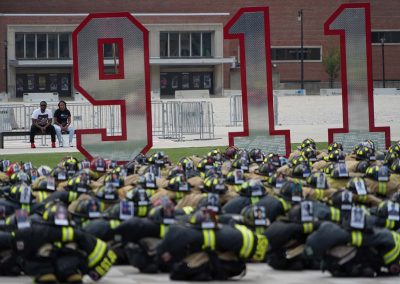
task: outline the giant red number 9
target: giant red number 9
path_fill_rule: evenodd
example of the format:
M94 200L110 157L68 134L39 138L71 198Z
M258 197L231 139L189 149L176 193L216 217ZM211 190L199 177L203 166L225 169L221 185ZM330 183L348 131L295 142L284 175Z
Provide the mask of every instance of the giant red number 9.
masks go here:
M107 129L86 129L77 131L77 147L86 157L91 158L98 155L108 159L119 161L129 161L139 153L148 151L152 146L151 115L149 63L148 32L130 13L109 13L105 14L90 14L76 29L73 33L73 59L75 88L95 106L107 106L112 105L120 107L121 119L121 136L107 136ZM108 70L104 60L104 48L111 45L115 51L114 56L115 71Z

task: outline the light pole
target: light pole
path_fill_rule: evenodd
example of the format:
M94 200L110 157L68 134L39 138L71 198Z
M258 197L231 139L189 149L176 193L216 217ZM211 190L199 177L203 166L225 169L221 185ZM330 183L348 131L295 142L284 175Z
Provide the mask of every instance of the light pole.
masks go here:
M300 21L301 27L301 47L300 51L301 69L301 88L303 91L304 87L304 53L303 36L303 9L302 9L298 11L298 21Z
M7 95L8 93L8 61L7 63L8 59L8 44L7 40L4 40L5 56L5 63L4 61L5 67L5 89Z
M382 53L381 51L382 57L382 74L383 88L385 88L385 57L384 53L385 39L383 36L380 40L381 42L381 49Z

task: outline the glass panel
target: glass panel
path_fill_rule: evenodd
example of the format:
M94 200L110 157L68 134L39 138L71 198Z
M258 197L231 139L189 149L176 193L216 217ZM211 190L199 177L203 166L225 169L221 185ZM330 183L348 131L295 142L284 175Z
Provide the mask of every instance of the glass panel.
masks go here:
M58 58L58 34L48 34L48 58Z
M46 58L47 56L47 49L46 34L37 34L37 58Z
M381 43L381 38L383 38L385 39L384 43L400 43L400 31L388 31L384 32L372 32L372 43Z
M160 34L160 57L167 57L168 55L168 33L162 32Z
M183 57L189 57L190 55L190 33L181 33L181 54L179 54Z
M104 44L103 47L103 54L104 58L114 58L113 53L113 44Z
M178 57L179 55L179 33L171 33L169 34L170 38L170 57Z
M35 34L26 34L26 58L35 58Z
M271 48L271 58L272 60L281 61L296 61L301 60L301 49L299 48ZM304 60L321 60L321 49L319 48L303 48L304 58Z
M21 58L24 58L24 34L18 33L16 33L15 36L15 49L16 57L17 59Z
M199 56L201 55L200 50L200 44L201 34L199 33L192 33L191 36L191 46L192 56Z
M69 58L69 34L68 34L62 33L64 34L59 34L59 38L60 52L60 58Z
M211 33L203 33L202 36L202 56L205 57L210 57L212 56L211 47Z

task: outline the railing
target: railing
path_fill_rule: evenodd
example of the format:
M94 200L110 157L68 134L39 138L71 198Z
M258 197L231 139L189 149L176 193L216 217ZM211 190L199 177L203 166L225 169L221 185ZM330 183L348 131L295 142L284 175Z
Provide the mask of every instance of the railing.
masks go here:
M152 132L153 136L169 139L183 140L195 135L194 139L214 139L214 131L213 110L212 103L207 102L156 101L152 103ZM103 128L107 129L107 135L121 135L121 116L120 107L116 105L104 106L94 106L88 103L77 103L71 102L66 104L72 115L72 123L75 129L96 129ZM8 104L0 107L0 131L19 130L29 130L31 126L31 115L34 110L38 108L37 104ZM54 112L58 108L57 104L49 103L47 108ZM8 141L19 137L6 137Z

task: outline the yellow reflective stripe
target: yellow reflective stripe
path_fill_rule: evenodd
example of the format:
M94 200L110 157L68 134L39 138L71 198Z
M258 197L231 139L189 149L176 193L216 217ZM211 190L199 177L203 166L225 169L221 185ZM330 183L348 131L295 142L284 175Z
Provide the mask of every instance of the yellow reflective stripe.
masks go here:
M278 199L281 203L285 212L286 212L291 208L291 204L289 204L284 200L282 198L278 198Z
M43 192L39 191L38 194L38 201L41 202L44 200Z
M241 190L241 185L234 185L234 188L236 192L240 192Z
M215 237L215 232L212 230L202 230L203 236L203 244L202 249L208 249L215 250L215 244L216 246Z
M111 229L115 229L116 228L120 225L120 221L118 220L110 220L110 225Z
M147 206L138 206L138 216L141 217L145 217L147 214Z
M358 198L360 202L365 203L367 200L367 195L358 195Z
M235 228L239 230L241 233L243 238L243 242L239 255L243 258L249 258L251 253L253 249L254 243L254 233L245 226L241 225L235 225Z
M75 201L78 197L78 194L75 192L70 191L68 195L68 201L71 202Z
M309 234L313 232L313 223L303 223L303 230L305 234Z
M395 244L394 248L388 252L383 256L385 265L386 264L388 264L396 260L400 253L400 239L399 235L395 232L391 232L393 237L393 240Z
M176 192L175 197L178 201L179 200L183 198L183 193L181 192Z
M164 238L166 233L168 232L169 228L169 226L164 224L161 224L160 227L160 238L162 239Z
M398 234L394 232L391 232L393 237L393 240L395 244L395 247L384 255L384 260L385 264L391 263L392 262L397 258L400 253L400 238Z
M358 231L352 231L352 245L354 246L361 247L362 243L362 233Z
M26 210L29 214L30 212L30 205L28 204L21 204L21 209Z
M89 267L92 267L99 262L99 260L103 257L107 247L106 243L98 239L97 240L96 245L94 249L90 254L88 258L88 263Z
M395 226L395 221L393 220L386 219L385 227L391 229L393 229Z
M105 210L105 203L101 201L100 204L100 212L104 212Z
M258 197L251 197L251 204L257 204L255 203L259 202L260 198Z
M333 207L330 207L331 219L331 220L335 222L339 222L340 220L340 210Z
M315 198L318 200L319 200L323 199L324 195L324 191L320 189L316 189L315 192L315 196L316 194Z
M387 193L387 183L383 181L379 181L378 184L378 193L382 195L386 195Z
M190 206L186 206L181 209L185 212L186 216L187 215L191 214L194 210L194 208Z
M256 261L262 261L265 259L265 255L268 249L268 244L269 246L268 239L267 240L266 236L257 234L257 245L254 253L252 259Z
M63 227L62 230L62 242L69 242L73 240L74 238L74 231L72 227Z
M256 233L260 235L263 235L265 231L265 227L261 226L257 226L255 230Z

